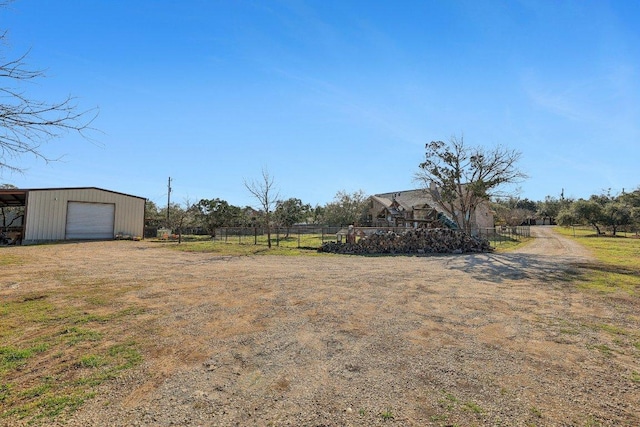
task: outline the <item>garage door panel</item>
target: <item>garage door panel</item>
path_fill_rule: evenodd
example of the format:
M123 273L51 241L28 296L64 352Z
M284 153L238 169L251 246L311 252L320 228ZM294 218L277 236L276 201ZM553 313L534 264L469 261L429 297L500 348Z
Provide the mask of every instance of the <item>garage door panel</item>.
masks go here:
M69 202L67 208L66 239L110 239L114 237L114 228L115 208L115 204L77 202Z

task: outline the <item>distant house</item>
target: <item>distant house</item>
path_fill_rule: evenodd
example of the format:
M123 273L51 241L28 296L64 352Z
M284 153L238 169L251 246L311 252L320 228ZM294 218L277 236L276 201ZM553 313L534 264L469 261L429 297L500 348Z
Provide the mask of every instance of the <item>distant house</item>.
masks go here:
M258 220L263 214L263 212L255 209L253 207L247 206L242 209L242 214L243 212L244 219L247 223L247 225L255 226L257 224Z
M375 227L442 227L457 228L456 221L441 209L427 190L421 189L416 189L395 192L376 194L370 197L369 202L368 222ZM494 226L494 218L488 203L480 205L476 210L475 217L471 219L472 229L487 228Z

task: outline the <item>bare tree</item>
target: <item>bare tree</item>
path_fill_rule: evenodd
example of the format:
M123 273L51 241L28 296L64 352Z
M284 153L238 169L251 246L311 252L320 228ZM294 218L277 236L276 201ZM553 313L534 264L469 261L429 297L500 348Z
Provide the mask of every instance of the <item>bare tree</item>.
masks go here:
M20 167L15 165L14 160L26 154L31 154L47 162L55 160L45 155L40 149L43 144L68 132L74 131L86 138L86 131L92 129L91 124L98 114L98 109L78 110L77 99L71 96L56 102L48 102L32 99L26 94L25 85L44 77L44 71L30 69L25 62L28 52L15 59L7 59L0 50L0 170L5 169L17 172L24 171ZM6 46L6 31L0 31L0 49ZM7 4L0 2L0 8Z
M178 235L178 244L181 244L183 234L185 229L193 226L195 222L196 209L188 198L184 202L184 207L177 203L170 204L169 209L170 215L169 220L165 220L166 226L174 233ZM167 208L164 208L165 214Z
M15 224L22 225L24 218L24 206L0 206L0 232L7 231L8 227L11 227ZM17 187L11 184L5 183L0 185L0 189L17 189Z
M520 152L499 146L491 150L486 150L481 147L469 147L465 145L462 137L458 139L454 135L448 143L441 141L432 141L426 145L425 161L419 165L421 170L415 176L417 180L422 182L426 191L430 193L435 202L457 223L458 227L468 232L472 230L476 209L479 205L486 202L492 197L498 197L507 194L500 190L504 184L514 184L527 177L515 165L521 156Z
M264 212L264 219L267 232L268 247L271 248L271 213L273 212L276 202L279 198L279 194L275 186L275 179L271 176L266 168L262 168L262 180L244 181L244 184L247 189L258 202L259 204L259 208Z

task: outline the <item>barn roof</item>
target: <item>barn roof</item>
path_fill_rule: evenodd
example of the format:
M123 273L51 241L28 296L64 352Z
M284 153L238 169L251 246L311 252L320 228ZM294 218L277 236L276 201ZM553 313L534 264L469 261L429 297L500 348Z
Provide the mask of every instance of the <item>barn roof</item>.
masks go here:
M145 198L124 193L104 189L95 187L69 187L67 188L47 188L25 189L0 189L0 207L8 207L25 206L28 192L33 191L49 191L72 190L85 190L90 189L124 195L130 197L139 198L144 200Z

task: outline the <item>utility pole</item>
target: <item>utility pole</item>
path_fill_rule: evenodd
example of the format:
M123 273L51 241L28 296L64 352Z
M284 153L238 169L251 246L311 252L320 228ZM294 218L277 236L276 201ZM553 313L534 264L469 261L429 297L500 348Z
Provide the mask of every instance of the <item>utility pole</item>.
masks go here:
M170 206L170 202L171 186L171 182L172 180L170 176L168 179L168 189L167 208L167 227L169 224Z

